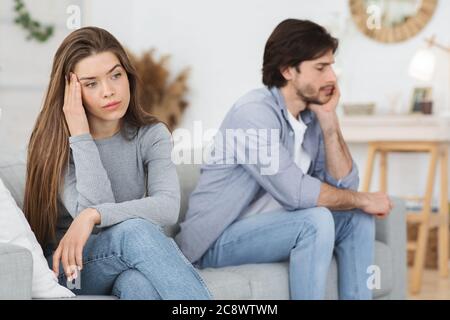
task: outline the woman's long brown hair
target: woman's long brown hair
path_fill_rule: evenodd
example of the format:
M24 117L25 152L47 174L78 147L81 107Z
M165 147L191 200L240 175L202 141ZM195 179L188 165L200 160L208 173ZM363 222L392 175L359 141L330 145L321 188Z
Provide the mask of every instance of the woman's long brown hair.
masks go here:
M125 126L136 129L142 126L159 122L156 118L145 112L138 102L138 81L135 69L131 63L124 49L114 36L105 30L95 27L86 27L76 30L67 36L58 49L54 57L50 80L42 109L38 116L28 144L26 181L24 204L24 213L39 243L43 247L50 241L54 241L58 214L58 198L65 172L69 162L69 144L68 140L70 135L63 111L65 77L74 71L75 65L81 60L91 55L103 52L111 52L115 54L126 71L130 87L130 101L128 109L123 119L122 135L131 140L130 133L138 130L125 130Z

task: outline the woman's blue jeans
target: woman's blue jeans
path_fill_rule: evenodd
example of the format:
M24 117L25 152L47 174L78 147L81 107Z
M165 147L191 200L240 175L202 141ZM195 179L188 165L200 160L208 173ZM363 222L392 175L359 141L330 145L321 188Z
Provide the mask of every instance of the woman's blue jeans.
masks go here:
M121 299L176 300L202 300L211 299L211 295L204 282L195 269L183 255L174 241L165 235L160 227L143 219L138 218L127 220L111 227L103 229L97 234L91 234L83 250L83 268L79 274L79 279L75 280L73 292L78 295L114 295ZM59 283L67 287L67 279L60 263ZM47 257L50 268L52 267L52 254ZM70 283L68 287L72 290Z

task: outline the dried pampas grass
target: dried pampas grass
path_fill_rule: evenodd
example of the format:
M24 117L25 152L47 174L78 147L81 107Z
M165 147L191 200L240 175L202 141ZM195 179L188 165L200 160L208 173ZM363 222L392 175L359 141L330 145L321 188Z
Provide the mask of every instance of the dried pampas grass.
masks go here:
M127 54L137 70L137 74L141 82L139 100L144 109L168 125L169 129L173 131L177 127L181 121L182 116L188 104L185 98L188 91L187 81L189 73L189 68L184 69L170 82L170 72L167 66L170 58L170 55L164 55L157 61L154 56L155 54L155 49L144 52L139 58L128 50Z

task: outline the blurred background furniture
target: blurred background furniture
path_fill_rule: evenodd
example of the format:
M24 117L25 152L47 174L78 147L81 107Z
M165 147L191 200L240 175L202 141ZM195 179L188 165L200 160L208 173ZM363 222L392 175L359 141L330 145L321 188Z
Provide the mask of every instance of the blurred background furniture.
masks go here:
M442 277L448 277L449 244L448 189L448 144L450 140L450 119L428 116L373 116L369 117L349 117L342 120L344 138L348 142L365 142L369 143L369 148L362 190L366 192L370 190L376 154L380 154L380 175L379 190L388 193L388 153L430 153L430 160L424 196L419 196L409 200L419 200L423 204L420 212L407 212L407 222L418 226L417 240L408 243L407 249L414 252L414 262L411 275L410 291L414 294L420 292L426 252L429 229L438 227L438 262L439 272ZM435 184L436 169L439 164L439 214L432 214L432 206L433 188Z

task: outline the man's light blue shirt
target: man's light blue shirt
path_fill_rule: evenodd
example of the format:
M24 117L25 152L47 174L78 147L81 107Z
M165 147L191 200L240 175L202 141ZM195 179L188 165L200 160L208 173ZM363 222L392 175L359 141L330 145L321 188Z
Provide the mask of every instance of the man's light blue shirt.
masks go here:
M181 230L175 239L184 254L191 262L198 261L228 226L236 220L254 200L260 197L267 191L288 211L316 207L322 182L339 188L357 190L359 183L358 170L354 160L350 174L338 181L327 172L325 162L325 151L322 131L315 114L308 109L302 112L300 116L307 127L302 146L313 161L305 174L294 162L294 133L288 119L288 111L280 90L274 87L253 90L239 99L227 114L218 131L220 138L214 139L212 160L202 166L198 183L190 198L185 220L180 224ZM247 161L250 154L262 150L276 150L276 171L268 174L265 161ZM253 140L258 132L266 130L278 133L274 136L258 134L257 139L249 143L241 143L226 138L228 133L240 130L250 134L249 141Z

